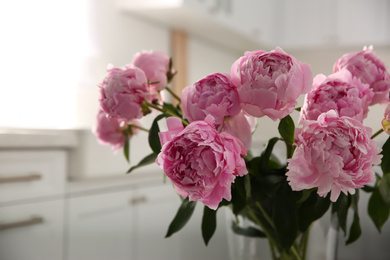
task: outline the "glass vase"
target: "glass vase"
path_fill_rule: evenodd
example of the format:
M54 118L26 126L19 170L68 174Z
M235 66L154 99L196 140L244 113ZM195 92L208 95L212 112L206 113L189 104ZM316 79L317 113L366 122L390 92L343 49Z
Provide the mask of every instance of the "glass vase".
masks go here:
M232 230L232 222L238 223L240 227L244 229L250 227L258 228L256 225L247 219L240 216L235 216L230 210L226 210L225 214L226 216L226 227L229 256L229 260L268 260L273 259L272 257L271 248L267 238L253 237L237 234ZM333 256L336 255L334 251L330 252L328 247L328 253L327 250L327 244L332 243L328 238L328 231L330 224L323 220L314 222L310 230L310 235L306 255L304 259L309 260L313 259L318 260L325 260L336 259L334 258L329 258L329 253ZM285 255L276 257L280 260L300 259L290 255ZM337 239L333 235L330 240Z

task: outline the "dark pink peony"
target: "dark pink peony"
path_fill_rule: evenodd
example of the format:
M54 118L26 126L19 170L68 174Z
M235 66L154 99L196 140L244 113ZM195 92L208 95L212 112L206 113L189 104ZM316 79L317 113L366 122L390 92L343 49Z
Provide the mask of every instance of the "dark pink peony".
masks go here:
M333 68L334 72L337 72L344 69L350 71L353 76L358 78L364 83L369 85L371 90L374 92L374 97L372 98L371 105L381 103L385 103L389 101L390 79L390 75L383 61L378 58L375 54L372 47L368 48L364 47L363 51L350 53L344 55L335 63Z
M337 111L340 116L345 116L352 117L362 122L367 115L369 105L373 96L373 92L369 88L368 84L362 84L359 79L353 78L349 71L345 70L327 76L320 74L315 77L313 83L313 88L305 97L304 103L301 112L299 121L306 120L317 120L318 116L324 112L331 110Z
M235 85L232 82L229 74L221 73L214 73L198 81L193 86L188 86L183 90L181 98L184 115L184 118L191 122L199 120L204 120L205 117L210 114L214 117L217 130L220 130L223 124L225 117L229 117L237 115L241 110L237 89Z
M250 115L257 117L267 116L274 120L280 119L291 113L297 104L297 98L302 94L308 93L312 86L312 74L309 64L302 63L282 50L278 47L271 52L257 51L247 52L232 65L231 72L233 82L237 85L240 100L242 108Z
M335 202L339 196L340 192L354 194L356 189L374 181L376 176L372 169L372 165L379 164L381 156L379 154L380 150L371 138L371 130L365 127L358 120L348 117L339 117L336 111L332 110L320 115L317 120L309 120L303 121L303 126L300 130L297 127L295 135L297 147L292 158L288 160L288 166L287 179L293 190L298 190L309 189L318 187L317 193L324 198L331 191L330 200Z
M126 122L123 120L111 117L108 116L104 111L100 110L98 113L96 120L96 124L93 129L93 133L94 133L99 143L104 145L108 145L112 146L114 152L116 152L123 147L126 141L126 134L124 131L127 127ZM132 128L132 135L136 134L139 130L136 128Z
M133 64L137 67L143 70L150 83L153 83L154 87L155 87L156 91L160 91L166 87L168 83L167 74L169 70L169 66L170 60L169 56L163 51L143 51L140 53L135 54L133 60Z
M198 81L193 86L187 86L183 91L181 96L184 118L191 122L205 119L207 115L213 116L215 120L215 126L218 132L225 131L240 139L248 150L250 148L252 137L252 125L249 117L244 115L241 109L237 90L236 86L232 83L230 75L223 73L214 73Z
M162 145L162 149L157 159L157 164L162 168L169 179L173 182L176 192L184 197L188 196L191 201L200 201L211 209L216 209L223 199L231 201L231 183L234 182L236 176L244 176L247 172L245 162L241 155L246 155L246 149L240 141L231 135L226 133L218 133L215 128L212 116L207 116L204 121L194 121L185 128L179 118L171 117L167 119L168 131L159 133Z
M122 118L128 120L132 120L143 116L141 105L144 101L148 99L150 95L146 77L143 71L137 67L127 66L124 70L112 67L107 69L108 74L99 87L100 87L100 96L99 100L102 108L106 113L113 117Z

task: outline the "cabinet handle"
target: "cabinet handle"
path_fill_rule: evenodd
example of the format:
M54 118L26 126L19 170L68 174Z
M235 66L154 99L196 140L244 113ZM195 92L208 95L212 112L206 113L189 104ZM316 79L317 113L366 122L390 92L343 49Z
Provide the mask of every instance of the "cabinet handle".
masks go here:
M140 197L135 197L130 199L129 204L133 206L147 202L147 198L144 196L138 196Z
M37 216L34 216L29 219L15 222L0 224L0 231L3 231L9 229L21 227L34 225L43 223L44 221L45 220L41 217Z
M38 180L42 178L41 174L33 173L32 174L20 176L2 177L0 177L0 183L21 182L25 182Z

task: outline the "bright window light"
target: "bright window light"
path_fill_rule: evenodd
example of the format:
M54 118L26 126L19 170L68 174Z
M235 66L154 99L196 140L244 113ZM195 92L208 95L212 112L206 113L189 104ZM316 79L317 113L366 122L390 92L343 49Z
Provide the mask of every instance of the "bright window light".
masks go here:
M0 31L1 35L0 44L0 127L49 128L66 128L71 125L75 114L75 94L81 78L80 72L82 65L90 47L88 35L87 10L88 0L20 0L16 1L0 1Z

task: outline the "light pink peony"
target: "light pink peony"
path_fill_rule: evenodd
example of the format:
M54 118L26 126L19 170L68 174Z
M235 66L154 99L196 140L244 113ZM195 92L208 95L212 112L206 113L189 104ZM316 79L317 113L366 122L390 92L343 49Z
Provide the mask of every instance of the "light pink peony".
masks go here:
M220 132L226 132L232 135L240 140L244 145L247 150L250 150L252 146L252 134L254 131L257 123L257 119L254 117L247 115L242 109L241 112L233 117L229 117L225 118L223 126Z
M308 93L312 86L312 74L309 64L302 63L282 50L278 47L271 52L257 51L247 52L232 65L231 72L233 82L237 85L240 100L242 108L250 115L257 117L267 116L274 120L281 119L292 112L297 103L297 98L302 94Z
M385 103L389 101L390 79L390 75L383 61L378 58L375 54L372 47L368 48L364 47L363 51L350 53L344 55L335 63L333 68L334 72L336 72L345 69L351 72L352 76L359 78L363 83L368 84L373 91L374 92L374 96L371 102L371 106L372 105L380 103Z
M318 116L324 112L331 110L337 111L340 116L345 116L352 117L362 122L367 115L369 105L373 96L373 92L369 88L368 84L362 84L359 79L353 78L349 71L345 70L330 75L327 77L322 74L317 75L314 79L312 90L306 95L301 112L299 121L300 123L304 120L317 120Z
M159 133L162 145L162 149L157 159L157 163L164 171L168 178L173 182L176 192L184 197L188 196L191 201L200 201L211 209L216 209L223 199L231 201L231 183L234 182L236 176L244 176L247 172L245 162L241 155L246 155L246 149L239 140L227 133L218 133L214 126L214 121L212 116L207 116L204 121L195 121L184 128L179 118L171 117L167 119L168 131Z
M126 134L124 131L127 127L126 122L123 120L111 117L108 116L104 111L100 110L98 113L96 120L96 124L93 129L93 132L97 138L97 139L100 144L112 146L114 152L116 152L123 147L126 140ZM132 136L138 132L138 128L132 128Z
M304 121L301 129L296 129L295 137L297 147L292 158L288 160L288 166L287 179L293 190L300 190L318 187L317 193L324 198L331 191L330 200L335 202L339 196L340 192L354 194L356 189L374 181L375 175L371 165L379 164L381 156L377 154L381 151L370 137L371 129L366 128L357 120L347 117L339 117L336 111L332 110L320 115L316 121L312 120Z
M191 122L205 119L207 115L212 115L215 120L215 126L218 132L225 131L240 139L244 144L247 149L250 149L252 137L251 133L252 125L247 121L251 119L245 116L241 109L237 90L236 86L232 83L230 75L223 73L214 73L198 81L193 86L187 86L183 91L181 96L184 118Z
M140 105L151 96L150 95L146 77L143 71L137 67L127 66L124 70L112 67L107 69L108 74L100 85L100 97L99 99L101 107L106 113L113 117L122 118L128 120L139 118L143 116L142 110Z
M167 75L169 68L170 58L165 52L161 51L143 51L140 53L135 54L133 60L133 64L137 67L143 70L150 83L155 87L156 91L160 91L166 87L168 82Z

